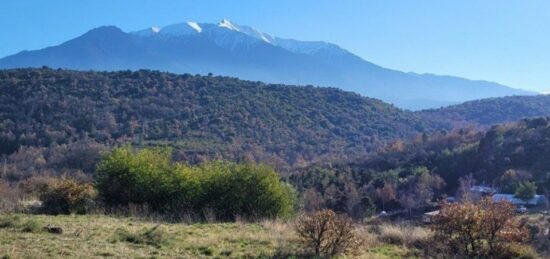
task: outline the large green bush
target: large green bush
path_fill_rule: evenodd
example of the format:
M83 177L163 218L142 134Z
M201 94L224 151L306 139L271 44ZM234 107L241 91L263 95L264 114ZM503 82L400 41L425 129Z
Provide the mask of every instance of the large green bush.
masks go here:
M157 212L172 212L202 214L207 211L214 214L219 220L233 220L236 216L249 217L275 217L288 215L293 211L295 200L295 193L291 186L281 181L277 173L270 167L253 164L238 164L226 162L209 162L195 166L178 163L171 163L171 153L169 149L151 149L133 150L130 146L115 149L105 156L97 168L96 187L101 197L108 206L125 206L129 204L143 204Z
M108 153L98 165L95 180L96 188L106 204L111 205L143 204L145 203L157 209L161 209L174 192L174 181L176 177L174 173L174 168L170 162L170 150L166 149L146 149L135 151L128 147L117 148Z
M294 205L294 199L295 195L291 186L280 181L278 174L270 167L252 164L238 164L222 162L209 162L198 167L202 191L199 202L203 207L212 209L216 216L225 219L230 219L236 216L255 217L273 217L286 215L290 214Z

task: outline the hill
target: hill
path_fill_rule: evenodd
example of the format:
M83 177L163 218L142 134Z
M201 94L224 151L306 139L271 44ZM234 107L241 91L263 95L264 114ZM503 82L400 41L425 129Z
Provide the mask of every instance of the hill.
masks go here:
M484 99L472 101L437 109L424 110L419 112L420 115L427 119L441 122L440 126L449 128L463 126L471 124L482 127L486 127L502 123L516 122L522 119L545 116L550 115L550 95L538 95L536 96L516 96Z
M496 187L499 192L513 194L525 186L532 186L535 193L550 196L550 164L547 159L550 154L550 118L544 117L533 119L527 119L515 124L493 126L489 131L477 131L472 129L425 134L407 142L396 141L388 146L361 158L346 160L329 160L304 168L288 177L301 195L301 203L305 211L311 211L325 207L360 218L376 210L393 211L397 212L408 209L424 212L436 209L431 202L450 196L459 198L469 192L472 185L486 185Z
M472 129L460 130L448 133L442 132L420 136L408 142L398 141L368 156L354 160L326 162L309 167L293 177L299 189L309 188L313 186L319 190L328 190L331 184L333 189L343 191L344 186L347 190L356 188L368 194L371 188L380 188L386 183L395 183L397 189L401 190L404 179L426 172L439 176L447 183L440 194L454 195L460 185L460 179L471 175L475 183L498 186L504 192L513 193L517 184L523 181L533 181L538 188L537 193L550 194L550 164L546 158L550 155L550 116L532 119L526 119L514 124L495 125L486 131L477 131Z
M51 67L84 70L124 70L153 69L178 73L206 74L211 73L267 82L304 85L334 86L366 96L377 98L410 109L432 108L480 98L532 94L528 92L485 81L473 81L456 77L409 73L384 68L365 60L334 44L323 42L308 42L275 37L247 26L242 26L224 20L217 24L191 22L171 25L161 28L155 27L135 32L125 32L114 26L106 26L94 29L78 37L65 42L59 45L38 50L25 51L0 59L0 68L40 67L46 65Z
M403 111L381 101L333 88L302 87L267 84L225 77L182 75L143 70L114 72L81 72L43 68L37 69L0 70L0 153L11 154L25 147L53 148L85 141L87 148L79 148L84 152L96 144L108 146L131 142L137 145L170 145L177 150L178 158L191 161L206 158L222 158L234 160L256 160L283 168L290 166L300 166L330 157L339 158L355 157L369 152L395 138L406 138L433 128L415 113ZM45 159L57 156L50 152ZM87 168L93 168L94 162L89 162ZM33 157L29 153L23 157ZM92 157L88 154L81 157Z

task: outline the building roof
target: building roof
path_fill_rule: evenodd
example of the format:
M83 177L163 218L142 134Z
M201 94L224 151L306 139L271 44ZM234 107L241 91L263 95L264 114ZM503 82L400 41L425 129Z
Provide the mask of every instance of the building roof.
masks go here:
M434 216L439 215L440 211L438 210L433 211L424 213L424 215L430 216Z
M470 191L474 192L485 193L492 193L496 191L495 188L489 187L490 186L479 185L475 185L470 188Z
M493 201L507 201L515 205L537 205L541 203L546 199L543 195L536 195L531 199L527 201L525 201L516 197L512 194L494 194L492 197Z

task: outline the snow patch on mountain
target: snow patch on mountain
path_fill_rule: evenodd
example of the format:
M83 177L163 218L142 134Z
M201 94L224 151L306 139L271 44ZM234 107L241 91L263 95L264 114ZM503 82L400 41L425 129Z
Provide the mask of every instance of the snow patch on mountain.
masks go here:
M319 53L323 51L332 55L346 54L347 52L336 45L324 42L312 42L300 41L275 37L249 26L239 25L232 22L227 19L223 19L218 24L206 23L199 23L191 21L183 23L166 26L162 28L156 27L152 27L151 29L134 32L134 34L142 36L166 35L173 36L194 35L192 34L203 33L217 44L224 47L228 47L232 48L242 43L249 44L261 41L286 50L296 53L305 54L309 55Z
M227 19L223 19L218 25L220 27L221 27L236 31L240 31L238 27L234 25L228 20Z
M151 26L151 30L153 33L157 33L160 32L161 28L159 27L153 26L152 28Z
M194 29L199 33L203 32L202 31L202 29L198 23L189 21L189 22L186 23L190 26L190 27Z

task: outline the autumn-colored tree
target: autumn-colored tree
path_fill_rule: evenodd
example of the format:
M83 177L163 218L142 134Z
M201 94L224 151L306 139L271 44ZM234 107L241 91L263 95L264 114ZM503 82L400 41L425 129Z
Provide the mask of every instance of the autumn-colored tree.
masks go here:
M458 255L459 257L480 258L505 258L509 255L511 245L528 241L529 233L527 229L519 224L519 223L514 217L514 208L512 204L508 202L494 202L489 198L485 198L477 203L467 202L461 203L443 204L439 214L436 217L432 228L435 233L434 240L441 243L443 247L447 248L450 255Z
M392 201L396 199L396 192L394 184L389 183L385 183L383 187L381 188L377 188L375 192L376 197L379 199L382 204L382 210L385 210L385 204Z
M309 215L300 216L296 225L296 230L304 247L311 252L318 256L323 256L332 257L349 252L353 252L358 246L360 242L355 232L352 220L347 216L337 214L331 210L325 209Z

